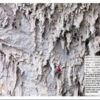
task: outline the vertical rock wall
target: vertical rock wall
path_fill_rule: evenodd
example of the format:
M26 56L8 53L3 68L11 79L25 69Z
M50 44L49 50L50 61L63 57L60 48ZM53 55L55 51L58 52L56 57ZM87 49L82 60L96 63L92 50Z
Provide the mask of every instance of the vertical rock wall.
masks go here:
M84 57L88 55L100 55L100 24L99 26L100 20L100 4L80 4L82 3L74 4L69 3L61 4L52 3L40 4L8 4L4 4L0 4L0 95L9 96L84 96ZM55 70L54 63L60 66L61 70L61 75L59 79L54 74ZM17 29L12 29L12 24L14 17L17 21ZM18 20L21 20L21 26L18 25Z

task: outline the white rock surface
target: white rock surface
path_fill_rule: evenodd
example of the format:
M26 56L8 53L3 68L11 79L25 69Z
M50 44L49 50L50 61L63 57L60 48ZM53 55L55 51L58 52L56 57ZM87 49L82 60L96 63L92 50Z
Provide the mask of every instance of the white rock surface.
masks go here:
M100 55L100 17L100 9L99 4L72 4L74 3L66 4L50 4L52 3L44 4L27 4L29 5L21 4L9 4L0 4L0 95L15 96L84 96L84 57L87 55ZM54 63L56 63L60 66L61 70L61 75L59 80L54 73L55 72ZM18 19L17 20L17 29L12 29L12 23L14 18ZM21 20L21 26L18 25L18 20Z

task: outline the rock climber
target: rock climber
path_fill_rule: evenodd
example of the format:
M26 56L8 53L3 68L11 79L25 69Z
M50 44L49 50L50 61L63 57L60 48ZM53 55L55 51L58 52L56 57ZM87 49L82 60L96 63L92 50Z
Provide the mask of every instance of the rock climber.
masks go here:
M13 29L14 28L17 28L15 20L12 24Z
M21 21L19 21L19 26L21 26Z
M55 76L58 72L58 79L60 77L61 71L60 67L58 66L56 66L56 63L55 65L57 69L55 73Z

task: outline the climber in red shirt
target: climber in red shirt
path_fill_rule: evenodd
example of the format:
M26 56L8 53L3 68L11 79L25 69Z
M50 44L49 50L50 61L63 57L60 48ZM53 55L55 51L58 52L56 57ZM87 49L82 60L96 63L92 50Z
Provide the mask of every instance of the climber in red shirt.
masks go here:
M58 79L60 77L61 71L60 67L59 66L55 66L57 67L56 73L55 71L55 76L58 72Z
M60 72L61 71L59 66L57 66L57 71Z

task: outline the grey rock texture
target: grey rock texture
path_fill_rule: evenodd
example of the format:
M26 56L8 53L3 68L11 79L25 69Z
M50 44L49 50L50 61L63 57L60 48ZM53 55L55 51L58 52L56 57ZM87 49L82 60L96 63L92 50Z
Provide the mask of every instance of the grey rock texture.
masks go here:
M100 4L85 4L77 3L79 4L68 3L56 4L58 3L30 4L10 4L4 3L6 4L0 4L0 95L3 96L84 96L84 90L85 86L84 81L84 57L88 55L100 55ZM60 66L61 70L61 75L59 79L57 77L54 73L55 71L54 63ZM17 24L17 29L12 29L12 23L14 18L16 18ZM19 26L18 21L21 20L21 26Z

